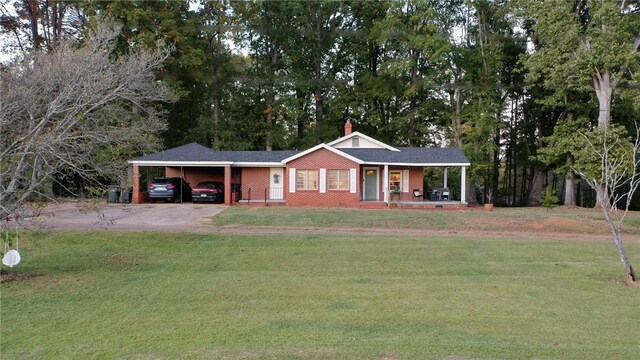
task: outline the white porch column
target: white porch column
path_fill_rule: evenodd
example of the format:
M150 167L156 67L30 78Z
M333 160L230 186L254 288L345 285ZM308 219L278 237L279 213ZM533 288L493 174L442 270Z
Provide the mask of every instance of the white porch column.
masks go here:
M389 170L388 165L384 165L383 180L383 194L384 202L387 203L389 202L389 190L388 186L389 182Z
M444 170L444 186L442 187L447 188L448 188L448 167L445 167Z
M462 204L467 204L466 197L466 167L464 166L462 167L461 168L461 190L460 199Z

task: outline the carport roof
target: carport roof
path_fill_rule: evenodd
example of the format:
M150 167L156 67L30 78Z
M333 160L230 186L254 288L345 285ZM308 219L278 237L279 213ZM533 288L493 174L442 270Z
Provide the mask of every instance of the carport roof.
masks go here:
M286 159L302 152L297 150L271 151L216 151L196 143L192 143L134 159L129 163L142 165L175 166L192 166L253 165L262 166L281 164ZM396 151L380 148L340 148L335 150L349 156L360 160L366 164L424 166L469 166L469 161L459 149L447 148L422 148L400 147Z
M179 166L182 163L187 163L191 165L231 165L237 163L281 163L282 160L299 152L296 150L274 151L216 151L196 143L191 143L186 145L181 146L134 159L131 163L145 164L154 163L161 164L174 163Z
M156 153L134 159L132 162L163 161L180 161L201 162L216 161L212 159L214 151L206 147L196 143L191 143L189 144L180 146Z

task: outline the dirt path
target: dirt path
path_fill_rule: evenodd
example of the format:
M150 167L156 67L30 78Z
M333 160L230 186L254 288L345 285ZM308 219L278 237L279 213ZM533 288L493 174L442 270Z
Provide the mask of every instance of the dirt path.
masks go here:
M247 235L272 234L305 234L353 236L430 237L498 238L510 238L550 240L599 241L611 241L611 237L606 233L596 233L590 234L552 231L553 227L531 224L536 230L531 232L531 227L523 228L508 226L501 229L485 230L435 230L368 228L289 227L247 226L219 226L211 225L211 218L226 208L224 205L208 204L151 204L135 205L92 203L63 203L48 206L37 213L38 217L25 225L39 228L81 230L163 231L232 234ZM623 236L626 243L640 243L640 235L627 235Z
M41 209L32 211L32 216L26 221L26 225L39 228L62 229L90 230L103 229L150 231L188 231L192 229L204 228L205 224L210 223L211 217L224 210L227 206L215 204L175 204L165 203L136 205L122 204L106 204L102 202L66 202L68 203L53 204Z

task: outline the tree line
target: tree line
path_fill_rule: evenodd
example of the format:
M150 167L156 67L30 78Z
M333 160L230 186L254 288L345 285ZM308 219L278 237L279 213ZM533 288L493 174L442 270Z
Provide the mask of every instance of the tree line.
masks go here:
M445 146L461 148L473 164L469 170L469 202L491 202L507 206L537 206L547 185L562 197L564 205L592 206L598 199L574 169L579 153L577 135L611 126L626 129L623 138L635 138L634 124L640 114L639 87L640 5L638 1L553 0L549 1L504 0L310 1L74 1L24 0L0 5L4 52L21 59L34 52L52 53L64 38L82 41L96 25L96 19L109 17L122 25L112 52L112 59L170 44L171 52L155 74L156 79L176 91L177 101L155 105L166 121L166 130L154 125L157 131L145 133L151 143L154 135L165 148L194 141L221 150L303 149L341 136L345 120L349 118L357 130L395 146ZM137 146L140 153L150 149Z

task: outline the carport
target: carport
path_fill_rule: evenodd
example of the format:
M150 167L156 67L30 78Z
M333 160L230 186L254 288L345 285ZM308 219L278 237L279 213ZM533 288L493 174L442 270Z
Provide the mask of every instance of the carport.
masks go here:
M132 203L141 204L147 200L147 188L141 188L141 184L148 184L152 179L148 170L144 175L140 169L155 167L164 168L164 177L182 177L193 186L204 180L220 181L224 183L225 189L225 204L230 206L232 198L231 194L233 174L239 180L240 173L231 168L232 161L221 161L211 160L211 150L197 144L191 144L171 149L158 153L142 157L129 161L132 168L132 184L133 190Z

